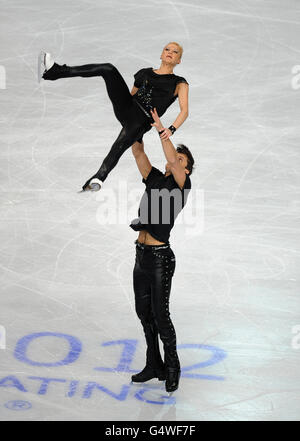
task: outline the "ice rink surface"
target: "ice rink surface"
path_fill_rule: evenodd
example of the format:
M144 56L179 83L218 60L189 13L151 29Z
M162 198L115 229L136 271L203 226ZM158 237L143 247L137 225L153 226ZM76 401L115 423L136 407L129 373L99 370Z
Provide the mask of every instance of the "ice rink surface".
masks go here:
M0 309L0 420L7 420L281 420L299 419L300 411L299 202L300 2L295 0L176 0L0 1L1 222L0 251L1 290ZM196 168L191 178L193 187L185 212L189 214L172 229L171 244L176 256L176 268L171 296L171 314L176 330L182 369L180 388L171 398L166 396L163 383L154 380L143 385L130 385L130 375L144 367L145 347L143 332L135 313L132 283L136 233L127 226L137 214L138 203L144 188L131 151L125 153L98 194L79 194L82 185L98 168L120 130L112 110L102 78L74 78L37 83L37 55L42 48L53 53L58 63L73 65L111 61L121 72L131 90L133 74L143 67L159 68L161 49L169 41L179 41L184 47L183 60L174 73L185 77L190 85L190 116L173 137L174 142L187 144L195 156ZM156 133L152 130L144 136L146 151L153 165L163 170L166 162ZM172 124L179 111L178 100L162 118L166 126Z

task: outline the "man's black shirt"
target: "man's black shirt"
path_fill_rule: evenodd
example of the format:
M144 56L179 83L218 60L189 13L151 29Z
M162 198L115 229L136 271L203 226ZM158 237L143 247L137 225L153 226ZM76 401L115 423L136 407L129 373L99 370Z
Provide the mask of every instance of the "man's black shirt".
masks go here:
M172 175L166 176L159 170L153 166L146 180L143 177L142 181L147 186L141 200L138 212L138 218L133 220L129 226L136 231L146 230L157 240L161 242L169 243L170 232L174 225L174 221L186 203L189 192L191 188L191 183L190 178L187 174L182 190L179 186Z

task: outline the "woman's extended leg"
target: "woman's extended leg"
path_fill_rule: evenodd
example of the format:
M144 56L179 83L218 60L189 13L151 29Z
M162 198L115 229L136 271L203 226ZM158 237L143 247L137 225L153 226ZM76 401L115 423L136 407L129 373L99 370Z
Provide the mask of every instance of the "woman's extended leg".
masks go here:
M75 66L59 65L55 63L48 71L43 74L43 79L48 80L54 80L62 78L79 77L89 77L100 76L104 79L109 97L113 105L115 115L122 125L126 119L128 109L132 104L132 96L124 79L116 67L110 63L92 64L88 64L80 66Z
M108 175L117 164L119 160L125 151L137 140L142 137L144 133L151 129L151 125L146 126L139 123L137 116L135 120L131 120L131 125L126 124L122 129L118 137L112 146L109 152L103 161L102 164L96 174L93 176L84 184L83 189L84 190L88 189L91 180L95 178L99 179L100 181L104 182Z
M55 80L60 78L79 77L89 77L100 76L104 79L109 97L112 103L115 115L123 127L118 137L102 164L97 173L88 180L83 186L83 190L88 190L92 189L90 183L94 178L103 182L111 171L116 165L122 155L137 139L141 139L144 133L151 129L150 123L147 118L137 106L134 102L131 94L121 74L111 63L91 64L76 66L59 65L55 62L43 75L44 80ZM95 185L100 188L99 182Z

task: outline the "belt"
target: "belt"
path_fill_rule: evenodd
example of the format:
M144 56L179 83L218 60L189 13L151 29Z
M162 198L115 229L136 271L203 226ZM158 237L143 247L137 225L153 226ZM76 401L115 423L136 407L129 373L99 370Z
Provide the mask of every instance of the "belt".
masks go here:
M143 249L150 249L154 250L170 248L170 246L169 244L161 245L150 245L142 243L137 240L134 241L136 242L134 242L138 248Z

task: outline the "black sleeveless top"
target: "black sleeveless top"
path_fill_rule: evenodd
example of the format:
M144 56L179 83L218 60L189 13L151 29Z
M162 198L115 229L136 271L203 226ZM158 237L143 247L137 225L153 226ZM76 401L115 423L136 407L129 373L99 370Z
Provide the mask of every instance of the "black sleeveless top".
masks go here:
M154 72L152 67L148 68L144 68L137 72L134 76L135 79L134 86L140 89L133 97L138 104L148 115L151 119L150 109L156 107L158 115L162 116L170 105L176 100L177 96L174 96L175 90L178 83L188 83L185 78L172 74L158 74Z

